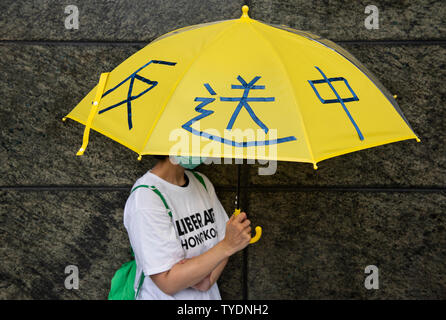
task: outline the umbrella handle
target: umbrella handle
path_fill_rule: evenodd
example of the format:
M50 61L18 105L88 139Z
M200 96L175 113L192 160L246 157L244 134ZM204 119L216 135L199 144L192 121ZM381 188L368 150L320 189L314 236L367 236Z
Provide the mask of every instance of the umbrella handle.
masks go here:
M256 234L251 239L249 243L252 244L258 241L260 238L262 234L262 228L259 226L258 225L255 229ZM235 209L233 215L237 216L242 211L239 209Z

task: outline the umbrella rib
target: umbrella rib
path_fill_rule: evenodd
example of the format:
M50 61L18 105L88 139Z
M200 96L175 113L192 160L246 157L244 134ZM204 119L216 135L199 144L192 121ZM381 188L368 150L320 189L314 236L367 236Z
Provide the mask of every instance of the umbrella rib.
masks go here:
M142 153L147 144L166 107L174 93L177 88L191 68L195 62L203 53L207 49L221 38L222 35L232 27L236 25L237 20L230 20L228 21L234 22L227 27L222 30L215 36L213 40L209 42L207 46L196 55L185 69L181 76L179 77L169 93L162 107L158 113L152 126L149 131L147 136L141 148ZM140 157L142 154L140 152ZM224 22L226 21L221 21Z
M282 60L280 55L276 49L270 41L258 30L251 23L250 26L255 32L259 34L262 39L268 44L276 56L282 68L285 75L288 80L288 83L291 88L290 92L291 91L295 106L298 113L299 113L302 126L302 130L304 134L304 136L313 165L314 169L317 169L316 161L313 155L313 154L307 132L303 117L300 111L297 106L298 106L296 97L293 88L291 80L287 70Z

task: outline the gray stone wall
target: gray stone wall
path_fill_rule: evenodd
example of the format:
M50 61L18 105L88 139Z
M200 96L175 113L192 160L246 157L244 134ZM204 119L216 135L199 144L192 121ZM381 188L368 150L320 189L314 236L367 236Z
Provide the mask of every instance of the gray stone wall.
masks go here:
M25 1L3 0L0 4L1 139L0 210L0 299L105 299L108 293L110 280L117 268L130 258L127 236L122 224L122 212L131 185L155 163L149 156L138 162L135 153L93 131L84 157L74 156L82 141L83 126L71 120L60 121L97 82L99 74L110 70L158 36L177 28L193 24L240 17L240 7L247 1L252 18L311 31L338 42L367 66L397 98L401 108L422 142L406 141L352 153L321 162L316 172L309 164L280 162L274 176L257 176L258 165L242 165L242 205L255 225L264 227L264 235L259 243L232 257L219 282L223 299L397 299L446 298L446 134L445 80L446 6L441 0L405 1L321 1L285 0L219 1L177 0L173 1L135 0L51 0ZM219 197L228 213L233 211L236 181L236 165L214 165L199 167L214 183ZM380 289L367 291L364 286L366 265L376 265L379 269ZM79 290L66 290L64 268L69 265L78 265L80 278ZM365 8L370 3L379 8L379 30L369 30L364 27ZM64 25L66 5L77 5L79 9L79 30L67 30Z

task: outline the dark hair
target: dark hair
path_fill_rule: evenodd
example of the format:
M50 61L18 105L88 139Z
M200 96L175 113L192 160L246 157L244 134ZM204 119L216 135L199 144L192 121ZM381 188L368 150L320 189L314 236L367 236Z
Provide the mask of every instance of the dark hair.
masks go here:
M154 158L158 160L163 160L169 157L169 155L153 155Z

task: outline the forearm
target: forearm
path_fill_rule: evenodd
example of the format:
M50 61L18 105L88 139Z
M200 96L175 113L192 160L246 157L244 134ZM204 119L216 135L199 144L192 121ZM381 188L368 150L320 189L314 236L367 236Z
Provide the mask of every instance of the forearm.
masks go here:
M228 258L226 258L211 272L210 279L210 287L214 284L216 283L225 267L228 261Z
M169 271L159 274L150 276L152 279L162 291L167 294L172 295L184 289L195 285L208 275L215 269L221 265L223 261L227 259L231 254L222 241L218 243L218 244L206 252L200 255L187 260L183 263L175 264Z

